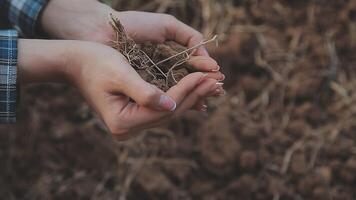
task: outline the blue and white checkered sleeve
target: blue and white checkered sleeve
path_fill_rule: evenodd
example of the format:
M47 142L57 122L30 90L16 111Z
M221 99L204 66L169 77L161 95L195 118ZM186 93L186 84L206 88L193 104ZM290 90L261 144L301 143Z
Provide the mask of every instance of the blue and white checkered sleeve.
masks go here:
M48 0L5 0L5 9L7 12L8 19L10 23L19 33L22 36L30 38L34 38L37 34L36 26L39 19L40 14L42 10L48 2Z
M16 121L16 103L17 93L16 89L17 75L17 31L13 30L0 30L0 123L12 123Z

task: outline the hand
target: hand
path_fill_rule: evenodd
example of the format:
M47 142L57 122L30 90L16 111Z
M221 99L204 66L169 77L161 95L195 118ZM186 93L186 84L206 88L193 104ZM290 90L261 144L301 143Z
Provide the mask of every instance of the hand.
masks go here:
M167 40L173 40L187 47L191 47L203 41L202 34L178 20L171 15L154 13L129 11L127 12L118 12L106 5L95 0L53 0L49 2L44 11L41 20L41 24L44 31L52 37L63 39L86 40L107 44L111 44L111 41L115 40L115 34L109 24L109 15L110 13L119 18L129 35L138 43L148 41L159 42L161 43ZM208 56L206 49L202 47L197 50L197 55Z
M173 40L187 47L193 47L204 40L202 34L185 24L181 22L171 15L145 12L128 11L126 12L118 12L106 5L95 0L53 0L49 2L44 11L41 20L41 24L44 31L52 37L61 39L80 40L91 41L109 45L115 40L116 35L109 23L109 15L110 13L119 18L129 36L139 43L148 41L161 43L168 40ZM210 57L205 47L201 46L195 53L196 56L201 56ZM216 67L214 71L219 78L223 80L223 75L217 71L220 71L215 61Z
M45 82L51 82L55 81L68 82L75 85L104 122L111 133L120 138L126 137L138 132L143 129L158 125L178 115L191 108L199 99L217 92L221 87L215 79L207 78L204 74L199 72L188 75L166 93L164 93L154 86L142 80L139 76L127 62L125 58L112 48L96 43L73 41L59 41L27 40L21 39L19 42L19 78L22 83ZM153 107L159 109L152 109L148 107ZM207 68L199 70L209 70Z
M91 41L97 42L109 45L114 41L116 36L112 28L109 24L109 15L110 13L119 18L129 35L137 42L153 41L154 42L163 42L167 40L173 40L185 46L190 47L200 43L203 39L202 34L171 16L166 14L162 14L130 11L126 12L118 12L106 5L95 0L51 0L44 11L41 24L44 30L52 37L64 39L71 39ZM216 62L209 56L205 47L200 47L191 58L191 63L198 68L204 65L211 70L207 72L209 77L221 81L225 79L225 76L219 72L220 68ZM195 107L196 110L205 110L204 100L202 99Z

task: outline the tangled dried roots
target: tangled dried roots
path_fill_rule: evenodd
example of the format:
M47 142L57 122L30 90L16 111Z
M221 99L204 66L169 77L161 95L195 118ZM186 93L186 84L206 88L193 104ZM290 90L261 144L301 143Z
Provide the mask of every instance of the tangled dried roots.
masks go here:
M120 22L119 19L115 18L111 15L111 24L116 34L116 41L113 41L113 47L123 54L131 65L145 81L155 85L164 91L166 91L180 81L184 77L195 70L186 62L189 60L189 51L184 47L172 41L161 44L158 44L147 42L140 44L136 44L126 33L124 28Z
M217 36L215 36L211 39L200 43L190 48L187 48L173 41L170 41L159 44L148 42L138 44L126 34L125 30L119 19L114 17L111 13L111 24L116 34L116 41L113 41L113 47L123 54L131 65L145 81L155 85L164 91L166 91L170 88L175 85L183 78L190 73L195 71L193 67L187 62L190 58L190 55L194 53L195 50L201 46L214 41L217 41Z

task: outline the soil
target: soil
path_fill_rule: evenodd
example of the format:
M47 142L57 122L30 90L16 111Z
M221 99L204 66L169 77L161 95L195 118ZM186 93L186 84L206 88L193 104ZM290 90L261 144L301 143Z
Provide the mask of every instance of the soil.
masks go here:
M119 143L112 140L86 103L73 88L66 86L49 85L26 88L22 96L18 125L0 126L0 197L8 199L121 199L139 200L152 199L187 200L192 199L215 200L265 199L298 200L302 199L325 200L351 200L356 199L356 61L356 3L351 0L334 1L274 0L248 1L241 0L221 1L178 0L165 4L160 1L146 1L135 0L115 2L122 9L137 9L167 12L205 32L224 30L226 39L218 48L210 48L211 55L216 58L227 76L226 82L227 96L210 100L208 114L192 112L162 127L146 131L141 135L129 141ZM210 15L223 20L216 24Z
M117 35L117 39L114 43L114 47L123 55L124 55L129 62L144 80L156 86L164 91L166 91L173 86L177 84L180 80L193 71L193 67L188 64L189 57L193 50L191 52L185 47L173 41L170 41L160 44L149 42L138 44L126 34L125 30L119 19L112 17L111 24Z

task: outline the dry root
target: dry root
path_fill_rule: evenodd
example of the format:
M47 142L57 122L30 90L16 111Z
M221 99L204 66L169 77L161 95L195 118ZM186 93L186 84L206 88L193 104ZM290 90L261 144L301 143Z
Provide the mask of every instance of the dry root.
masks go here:
M189 49L172 41L159 44L148 42L137 44L127 35L123 26L118 18L115 18L111 13L111 21L110 23L116 34L116 39L113 43L113 47L123 54L131 65L145 81L155 85L164 91L166 91L171 87L178 83L181 79L190 73L194 72L194 68L188 64L191 54L198 48L206 44L217 40L217 36L216 36L209 40L203 42Z

